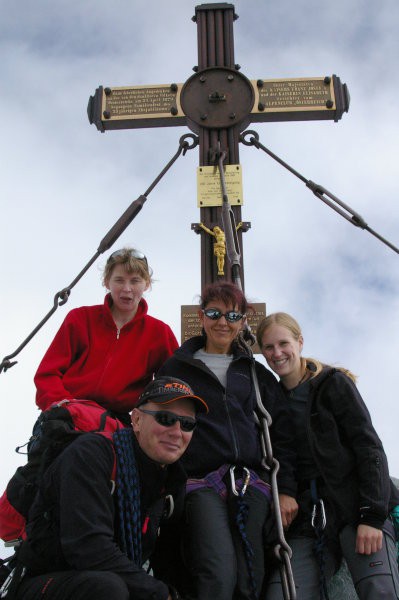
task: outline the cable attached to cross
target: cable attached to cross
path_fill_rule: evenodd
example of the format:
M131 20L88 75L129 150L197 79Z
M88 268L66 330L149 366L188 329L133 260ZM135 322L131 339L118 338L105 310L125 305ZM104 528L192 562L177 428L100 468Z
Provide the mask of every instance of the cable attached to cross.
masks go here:
M193 134L186 134L180 137L178 150L154 180L145 192L136 199L130 205L107 233L101 241L97 251L71 283L55 294L52 308L18 347L14 352L4 357L0 365L0 373L5 372L17 363L17 361L12 361L22 350L50 318L59 306L66 304L73 288L97 259L102 254L110 248L135 218L141 210L148 196L155 187L179 157L181 155L185 156L186 152L196 147L199 143L199 137Z
M353 225L367 231L399 255L399 248L394 245L371 228L367 224L360 214L355 211L348 205L321 185L307 179L287 163L266 147L259 141L259 135L256 131L250 130L246 130L240 136L240 141L245 145L250 146L254 146L258 149L262 150L271 157L306 184L306 185L314 194L317 197Z

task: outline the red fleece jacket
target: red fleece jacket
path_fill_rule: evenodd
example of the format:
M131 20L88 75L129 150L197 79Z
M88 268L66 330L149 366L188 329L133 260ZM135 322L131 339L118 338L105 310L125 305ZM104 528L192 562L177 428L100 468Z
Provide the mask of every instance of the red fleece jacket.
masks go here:
M157 371L178 346L177 340L169 326L163 322L148 315L148 307L145 300L141 299L136 315L133 319L118 330L113 320L109 304L110 296L108 293L103 305L87 306L74 309L69 312L42 360L36 373L34 380L37 389L36 404L44 411L53 403L66 399L91 399L108 409L124 412L130 411L134 407L141 392Z

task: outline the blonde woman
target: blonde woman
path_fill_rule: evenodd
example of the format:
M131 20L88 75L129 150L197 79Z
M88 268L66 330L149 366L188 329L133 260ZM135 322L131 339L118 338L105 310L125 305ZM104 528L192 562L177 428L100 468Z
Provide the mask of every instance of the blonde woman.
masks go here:
M328 598L326 583L338 567L343 556L346 560L360 600L399 599L399 578L393 525L389 517L390 510L399 503L399 494L390 481L386 457L380 440L372 424L369 413L356 387L353 376L347 369L336 369L301 355L304 343L302 332L296 320L286 313L279 312L268 316L258 325L257 340L268 365L280 377L280 384L288 401L295 432L298 463L298 498L299 510L288 530L288 541L293 550L292 566L297 590L297 600L314 600ZM283 598L278 572L270 578L265 598L275 600Z

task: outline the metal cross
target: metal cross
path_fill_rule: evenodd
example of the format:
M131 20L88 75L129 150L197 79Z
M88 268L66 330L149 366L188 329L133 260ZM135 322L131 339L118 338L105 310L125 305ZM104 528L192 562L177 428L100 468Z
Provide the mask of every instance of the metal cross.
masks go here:
M197 24L198 48L198 66L194 67L194 73L184 84L176 83L127 87L99 87L89 101L88 110L89 119L101 132L117 129L176 126L186 125L199 136L198 202L200 209L200 223L192 224L192 229L201 235L201 285L232 278L224 263L225 250L222 223L222 196L216 164L221 151L225 156L224 165L227 190L237 228L236 234L238 247L242 250L242 233L251 225L241 221L242 196L238 146L240 133L252 122L298 121L303 120L339 120L349 108L349 94L346 86L336 75L307 79L260 79L251 81L241 73L234 56L233 23L237 18L233 4L223 3L197 5L193 19ZM243 285L243 266L241 250L241 280Z

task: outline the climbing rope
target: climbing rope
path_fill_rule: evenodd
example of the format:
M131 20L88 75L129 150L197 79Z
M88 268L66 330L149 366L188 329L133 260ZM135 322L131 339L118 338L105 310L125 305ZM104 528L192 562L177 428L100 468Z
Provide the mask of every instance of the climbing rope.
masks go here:
M336 196L327 190L321 185L307 179L269 149L259 142L259 133L252 130L247 130L240 135L240 141L245 145L250 146L254 146L258 149L262 150L298 178L305 183L308 188L321 200L331 208L355 226L367 231L395 252L399 254L399 249L394 245L368 226L364 219L355 211Z
M4 357L0 365L0 373L5 372L17 363L17 361L12 361L22 350L50 318L57 308L65 304L68 300L72 289L88 270L98 257L111 247L142 209L147 197L181 154L185 156L186 152L196 147L199 142L199 138L192 134L187 134L180 137L178 150L154 180L146 191L135 200L131 204L111 228L101 241L97 251L85 266L70 284L55 294L53 306L51 309L14 352Z
M119 535L121 548L136 565L142 567L142 544L141 523L140 490L139 477L134 452L132 439L134 434L130 427L116 431L113 436L117 464L117 478L116 485L119 519Z

